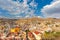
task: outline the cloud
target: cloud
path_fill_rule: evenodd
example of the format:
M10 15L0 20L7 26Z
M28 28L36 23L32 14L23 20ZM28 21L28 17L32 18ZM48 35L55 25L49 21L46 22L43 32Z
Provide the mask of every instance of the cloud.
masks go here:
M49 5L47 5L42 8L44 9L41 9L41 11L45 16L46 17L51 17L56 18L60 18L60 0L55 0Z
M53 0L53 2L60 1L60 0Z
M34 15L35 10L30 8L30 6L33 6L34 7L38 6L36 5L36 3L34 2L34 0L31 1L30 4L27 4L28 3L28 0L23 0L23 2L20 2L17 0L17 1L12 1L12 0L0 0L0 8L2 8L4 10L8 11L9 14L11 15L15 15L14 17L20 17L20 16L16 16L18 15L24 13L25 16L22 16L22 17L25 17L26 15L29 15L30 18L30 14L31 16L36 16ZM2 14L4 14L3 12ZM31 4L31 5L30 4ZM30 6L29 6L30 5ZM1 11L2 12L2 11Z
M38 4L34 2L34 0L29 4L33 7L36 7Z

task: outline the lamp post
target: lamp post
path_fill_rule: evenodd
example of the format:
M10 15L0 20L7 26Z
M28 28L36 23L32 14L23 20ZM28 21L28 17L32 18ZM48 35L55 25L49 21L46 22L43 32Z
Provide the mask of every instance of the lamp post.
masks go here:
M27 29L26 31L25 29L26 35L26 40L29 40L28 35L29 29Z

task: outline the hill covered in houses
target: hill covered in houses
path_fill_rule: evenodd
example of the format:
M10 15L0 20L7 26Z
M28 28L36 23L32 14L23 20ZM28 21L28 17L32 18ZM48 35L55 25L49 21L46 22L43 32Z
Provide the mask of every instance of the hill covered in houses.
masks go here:
M0 36L2 31L3 33L9 33L10 31L10 29L18 27L21 29L18 29L24 32L26 31L24 30L28 30L33 33L33 32L37 31L40 32L40 36L42 40L46 39L51 40L49 39L54 40L60 40L59 37L60 39L60 19L52 18L41 18L33 17L35 18L31 18L19 19L10 19L4 18L0 18ZM36 38L35 36L36 40L39 40ZM32 40L34 39L29 38ZM24 34L25 36L27 35L25 34ZM19 32L20 34L20 31ZM7 35L8 34L6 34L6 35ZM30 36L29 35L29 37L30 37ZM24 40L24 37L23 38ZM56 39L57 38L59 39Z

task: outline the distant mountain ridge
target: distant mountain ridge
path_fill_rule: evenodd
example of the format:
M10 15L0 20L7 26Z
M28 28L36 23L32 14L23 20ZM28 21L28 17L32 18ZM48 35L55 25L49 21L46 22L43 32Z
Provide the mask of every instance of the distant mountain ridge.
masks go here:
M10 22L14 22L12 21L20 23L21 22L28 22L26 21L30 22L35 21L41 21L39 22L44 21L53 21L60 22L60 19L54 18L40 18L35 17L31 18L26 18L16 19L12 19L4 18L0 18L0 21Z

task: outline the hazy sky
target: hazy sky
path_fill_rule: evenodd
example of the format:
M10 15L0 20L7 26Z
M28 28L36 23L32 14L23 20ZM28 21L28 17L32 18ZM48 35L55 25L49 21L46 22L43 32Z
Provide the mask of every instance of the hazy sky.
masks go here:
M0 17L3 18L25 18L29 17L27 18L32 17L36 17L34 16L39 17L43 17L43 18L47 17L60 18L60 0L0 0Z

